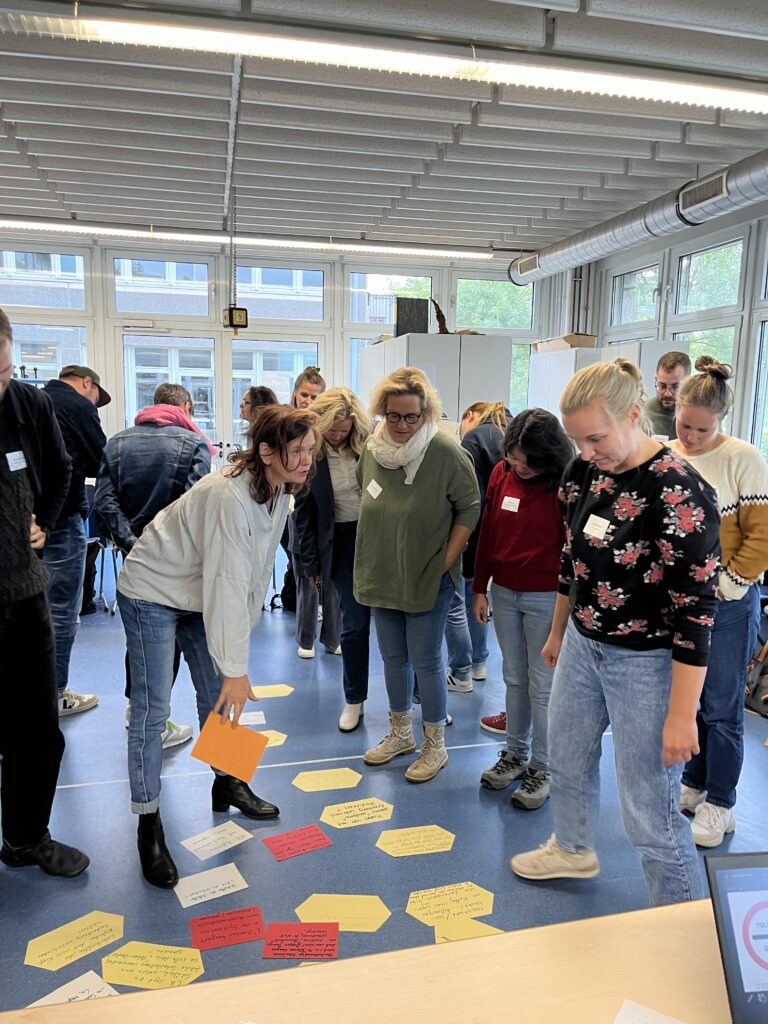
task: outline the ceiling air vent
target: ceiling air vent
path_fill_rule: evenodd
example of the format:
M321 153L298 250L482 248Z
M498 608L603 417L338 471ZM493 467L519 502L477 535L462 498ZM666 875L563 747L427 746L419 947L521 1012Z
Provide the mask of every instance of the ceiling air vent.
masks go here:
M517 271L520 276L522 276L539 270L539 254L537 252L531 256L520 259L517 264Z
M727 193L727 172L721 172L709 178L698 181L682 189L678 198L678 205L681 215L689 212L710 201L725 197Z

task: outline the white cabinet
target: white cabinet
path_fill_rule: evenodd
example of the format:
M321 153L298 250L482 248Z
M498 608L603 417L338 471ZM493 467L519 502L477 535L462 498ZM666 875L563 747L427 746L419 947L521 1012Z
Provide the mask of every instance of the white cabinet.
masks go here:
M601 360L602 349L596 348L570 348L563 350L532 353L529 366L529 380L528 405L545 409L559 417L559 400L567 384L578 370Z

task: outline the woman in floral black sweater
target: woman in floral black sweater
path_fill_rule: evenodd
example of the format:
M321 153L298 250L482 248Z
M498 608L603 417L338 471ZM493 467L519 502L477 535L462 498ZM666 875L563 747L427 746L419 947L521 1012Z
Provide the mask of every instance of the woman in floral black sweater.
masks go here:
M564 427L582 453L564 474L561 494L566 520L566 541L552 629L541 655L556 668L550 704L551 795L555 832L544 847L512 858L512 869L525 878L593 877L600 870L595 850L599 801L599 766L602 734L611 724L619 792L625 827L641 858L652 902L658 905L703 897L703 884L690 829L678 806L682 765L697 749L696 709L705 674L716 599L715 586L719 553L719 518L714 491L681 458L642 431L642 384L638 369L624 359L583 368L568 384L560 403Z

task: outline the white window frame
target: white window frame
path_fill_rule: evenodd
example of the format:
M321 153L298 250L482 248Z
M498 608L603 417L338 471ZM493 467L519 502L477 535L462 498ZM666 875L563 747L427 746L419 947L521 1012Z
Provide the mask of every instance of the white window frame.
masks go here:
M188 324L190 335L205 325L220 324L221 311L227 303L226 299L217 300L217 290L219 263L217 256L204 251L186 250L180 251L164 250L156 252L146 248L125 246L118 249L114 248L106 249L103 253L106 288L106 313L109 318L129 324L140 320L159 321L165 324L186 325L177 333L186 334ZM117 278L115 274L115 260L145 260L152 262L204 264L208 266L208 316L186 315L176 312L136 311L117 310L116 299ZM153 279L136 278L148 281Z
M441 267L416 265L408 267L408 259L390 263L354 262L345 262L343 266L343 306L342 329L346 332L366 332L355 336L366 336L369 331L374 336L385 333L392 333L395 326L392 322L375 324L353 321L350 316L352 290L351 285L351 274L358 274L392 276L427 277L431 278L431 298L435 298L445 313L446 305L442 291ZM434 308L430 301L429 312L428 331L434 330L436 323L434 316Z
M265 258L250 253L238 255L238 270L245 267L258 268L288 269L294 272L294 289L297 284L297 273L304 271L319 271L323 273L322 299L323 303L323 318L318 320L283 318L272 318L249 316L248 334L253 333L253 329L257 326L259 331L275 329L282 330L288 327L292 331L300 331L309 327L313 330L326 332L330 330L332 322L334 276L331 263L299 259L289 254L288 258L282 260L271 257ZM227 289L228 265L226 260L224 267L223 288ZM229 303L228 295L222 305L222 309Z
M681 323L697 323L697 329L702 329L701 324L706 321L735 315L743 311L747 284L747 267L753 233L749 224L729 230L723 230L703 237L697 242L690 242L673 247L670 251L669 284L669 299L666 309L666 329L668 334L682 333ZM739 283L736 303L683 313L676 313L680 276L680 263L683 258L719 248L740 241L742 246Z
M508 275L505 271L478 271L472 268L456 268L451 268L449 315L448 314L449 328L452 323L454 330L459 326L456 322L456 313L458 305L458 280L481 280L506 282L512 287L518 287L510 282ZM531 324L530 328L515 328L511 327L501 328L482 327L474 328L482 334L494 334L513 335L521 340L530 339L531 344L540 338L540 309L542 304L540 300L545 281L533 282L533 291Z
M81 322L83 318L94 319L94 290L92 286L92 249L78 245L70 245L66 238L48 244L32 243L23 239L17 240L10 236L5 236L0 242L0 249L4 252L24 252L41 253L54 256L71 255L82 258L83 264L84 308L77 310L66 307L37 307L3 303L3 308L9 318L19 320L23 315L34 313L31 323L38 323L52 314L60 324L62 316L68 319L76 318Z

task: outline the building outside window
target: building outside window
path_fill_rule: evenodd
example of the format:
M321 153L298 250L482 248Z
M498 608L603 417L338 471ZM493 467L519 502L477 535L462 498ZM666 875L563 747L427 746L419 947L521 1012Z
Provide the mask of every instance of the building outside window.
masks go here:
M81 310L85 309L84 270L84 257L68 254L28 251L0 250L0 307L9 306Z

